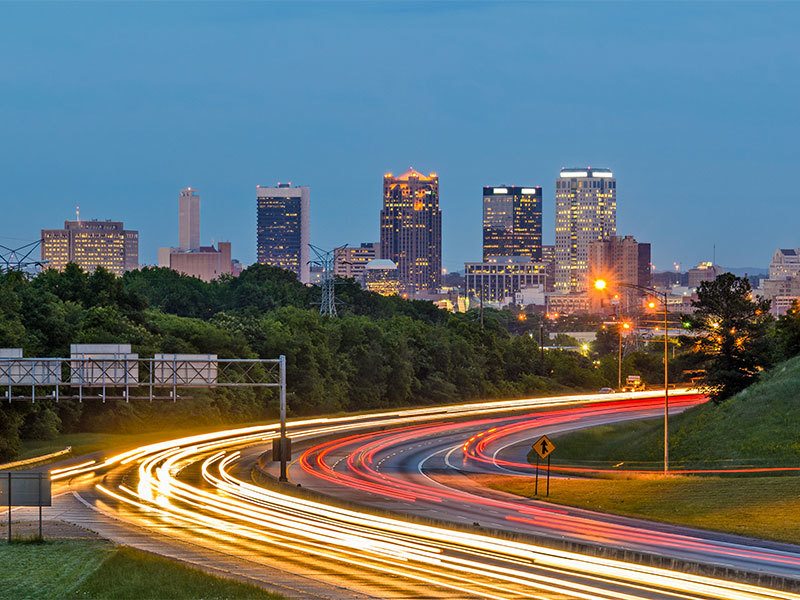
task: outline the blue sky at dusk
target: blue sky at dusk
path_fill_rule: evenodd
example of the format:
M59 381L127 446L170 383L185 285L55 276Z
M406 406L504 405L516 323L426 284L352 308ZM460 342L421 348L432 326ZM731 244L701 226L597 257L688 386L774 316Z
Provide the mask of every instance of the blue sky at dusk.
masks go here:
M481 255L481 187L493 184L543 185L545 198L544 241L553 243L554 181L561 166L610 167L618 179L618 231L653 243L653 260L658 269L710 259L714 243L719 263L728 266L766 266L775 247L800 247L800 194L793 185L800 137L800 3L691 3L318 3L0 4L0 244L12 245L36 239L41 228L58 227L80 203L82 217L121 220L140 232L141 262L154 263L158 246L177 244L177 193L188 184L202 193L202 241L231 239L235 256L248 264L255 259L255 185L285 181L312 186L312 242L323 247L377 240L383 172L415 168L440 174L445 266L452 271Z

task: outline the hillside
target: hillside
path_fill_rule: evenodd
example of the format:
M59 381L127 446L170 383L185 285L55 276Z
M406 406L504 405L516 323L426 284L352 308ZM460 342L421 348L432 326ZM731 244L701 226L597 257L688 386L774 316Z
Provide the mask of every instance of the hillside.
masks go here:
M739 465L766 466L800 466L800 357L796 357L776 366L757 383L718 406L708 404L691 409L671 420L670 459L674 467L719 467ZM560 436L558 457L560 461L595 461L615 464L625 460L627 466L644 463L658 463L663 453L663 421L658 418L611 426L604 426Z

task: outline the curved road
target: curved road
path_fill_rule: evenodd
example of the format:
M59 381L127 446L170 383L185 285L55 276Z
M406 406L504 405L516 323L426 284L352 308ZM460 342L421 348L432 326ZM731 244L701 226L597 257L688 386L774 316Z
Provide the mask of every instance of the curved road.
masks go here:
M322 443L306 451L290 474L305 486L355 502L411 514L422 515L499 530L634 551L646 554L746 571L800 579L800 547L610 515L527 500L481 488L459 473L521 474L531 479L531 467L522 468L532 441L539 436L630 419L638 419L663 415L663 402L654 400L632 402L628 401L544 411L538 414L455 423L411 426L399 431L368 433ZM676 412L699 402L698 398L686 397L672 403Z
M276 424L183 438L146 446L100 461L68 468L52 475L86 504L144 532L206 547L222 558L229 557L263 567L265 578L283 569L326 584L325 590L305 586L304 597L439 598L726 598L800 598L796 595L754 586L548 548L531 541L516 541L459 528L423 524L302 497L296 488L259 486L249 482L249 468L275 435ZM346 446L335 450L354 467L352 475L374 485L394 486L394 492L356 489L368 502L404 512L435 511L469 523L476 505L449 495L464 492L447 488L429 478L439 459L446 467L449 459L443 448L422 447L446 440L463 445L465 432L487 427L501 415L538 410L527 419L585 408L586 404L604 406L594 418L600 419L634 415L613 406L614 396L578 396L462 405L329 419L315 419L290 423L290 434L301 443L332 437L351 437L344 443L357 442L365 429L393 428L374 439L392 438L390 446L367 450L364 460L349 459ZM493 499L481 499L480 518L507 522L511 512ZM354 494L352 481L345 486L308 474L304 476ZM517 506L519 518L552 519L540 509L533 514ZM419 434L421 424L433 435L415 440L406 436ZM771 563L782 551L768 548ZM413 465L419 467L416 475L405 477ZM635 397L652 405L646 393ZM608 527L597 519L595 525L606 531ZM521 417L499 417L509 423ZM436 432L437 426L454 428Z

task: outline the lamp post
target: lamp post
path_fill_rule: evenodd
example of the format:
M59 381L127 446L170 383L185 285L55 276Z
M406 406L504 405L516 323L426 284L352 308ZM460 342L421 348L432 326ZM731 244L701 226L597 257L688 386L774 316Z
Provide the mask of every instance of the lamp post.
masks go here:
M668 346L669 342L668 331L668 293L659 291L653 288L626 283L619 283L618 281L615 285L622 288L635 289L646 292L656 297L661 301L663 308L664 345L663 352L664 378L664 473L668 473L669 469L669 394L668 381L669 377L668 370ZM597 279L594 283L594 288L599 291L606 291L610 283L603 279ZM651 308L655 308L655 302L651 302L647 305Z
M630 329L631 325L627 322L621 322L619 325L619 341L618 364L618 391L622 391L622 359L623 337L623 331Z

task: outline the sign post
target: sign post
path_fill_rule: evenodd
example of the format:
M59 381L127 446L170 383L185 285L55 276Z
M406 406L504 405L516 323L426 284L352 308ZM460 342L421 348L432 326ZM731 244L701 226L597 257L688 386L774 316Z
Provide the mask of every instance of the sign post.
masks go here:
M11 523L13 506L39 507L39 538L42 539L42 506L51 506L51 482L48 473L40 471L6 471L0 479L0 499L4 500L8 510L8 541L12 542L12 527Z
M549 497L550 483L550 456L555 449L555 445L549 437L543 434L531 447L536 454L535 496L538 496L538 488L539 464L540 460L547 459L546 488L546 496Z

